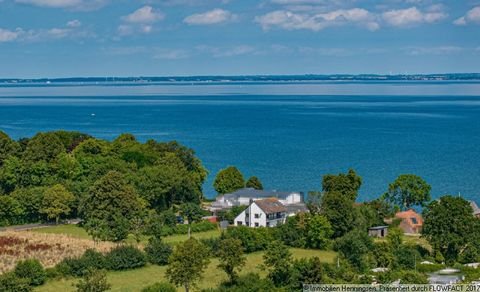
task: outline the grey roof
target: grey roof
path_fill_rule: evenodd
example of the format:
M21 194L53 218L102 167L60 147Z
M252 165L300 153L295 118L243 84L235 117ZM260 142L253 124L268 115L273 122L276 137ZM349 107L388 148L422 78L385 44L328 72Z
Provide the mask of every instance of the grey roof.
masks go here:
M309 212L308 208L307 208L306 204L302 203L298 203L296 204L291 204L285 205L286 208L288 213L302 213Z
M475 215L480 214L480 209L476 203L475 201L469 201L471 206L473 210L473 214Z
M251 199L258 198L268 198L273 197L284 200L290 195L297 192L290 192L271 190L270 191L266 190L258 190L251 188L243 188L234 192L227 194L224 195L226 199L237 199L240 197L253 198Z
M386 229L389 227L387 226L377 226L369 228L369 230L377 230Z

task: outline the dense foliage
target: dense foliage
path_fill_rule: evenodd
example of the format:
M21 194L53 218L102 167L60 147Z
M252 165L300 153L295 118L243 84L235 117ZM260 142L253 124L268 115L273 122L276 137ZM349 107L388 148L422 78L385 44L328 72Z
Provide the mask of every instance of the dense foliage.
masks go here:
M146 262L146 257L144 253L136 247L130 246L118 246L110 251L106 256L106 260L107 266L110 270L124 270L133 269L145 266Z
M106 223L110 220L126 230L130 222L117 218L127 210L116 210L107 216L103 214L96 216L92 215L91 208L102 207L93 203L91 199L98 196L103 204L113 203L112 207L121 209L123 202L109 198L105 194L110 191L114 191L123 198L130 200L128 204L136 200L145 202L132 205L133 212L142 207L159 211L167 210L176 204L187 202L199 203L202 198L202 185L205 180L207 172L193 151L175 142L162 143L151 140L141 144L131 134L123 134L111 142L94 138L83 133L62 131L39 133L31 138L24 138L18 141L11 140L6 133L0 131L0 208L0 225L8 225L76 217L80 215L89 221L90 225L98 227L98 238L121 238L123 231L117 228L118 235L108 231L114 224ZM133 217L129 213L126 219Z
M225 194L233 192L244 187L245 187L245 182L244 178L242 174L236 167L231 166L224 169L220 170L217 174L213 185L218 194Z

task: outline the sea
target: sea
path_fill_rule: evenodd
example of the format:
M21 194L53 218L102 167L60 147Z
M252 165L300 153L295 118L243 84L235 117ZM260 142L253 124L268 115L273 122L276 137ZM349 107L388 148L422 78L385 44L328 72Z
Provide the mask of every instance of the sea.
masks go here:
M364 179L358 201L374 199L386 192L389 184L400 174L416 174L422 177L431 185L433 198L446 194L457 195L480 202L480 81L312 81L308 82L196 82L122 83L0 84L0 129L15 139L30 137L39 131L66 130L80 131L110 141L122 133L132 133L140 140L177 141L193 149L210 173L204 187L204 194L211 199L216 195L212 185L216 173L221 169L231 165L238 167L246 177L255 176L260 178L266 189L309 192L321 189L321 181L324 174L345 172L352 167Z

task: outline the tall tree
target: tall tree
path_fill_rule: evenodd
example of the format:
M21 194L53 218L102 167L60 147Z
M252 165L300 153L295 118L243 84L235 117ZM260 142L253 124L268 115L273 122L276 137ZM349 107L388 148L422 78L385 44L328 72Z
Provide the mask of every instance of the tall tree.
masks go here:
M56 134L52 132L48 133L39 133L29 140L23 157L26 162L48 161L48 162L52 161L61 153L67 152L63 144Z
M333 235L335 238L343 236L354 228L355 218L354 216L355 214L352 200L344 195L338 192L330 192L325 194L322 200L322 213L329 221L333 229L334 233Z
M263 257L265 265L269 268L269 272L268 276L276 286L283 286L287 285L290 281L291 270L292 264L292 256L287 246L282 243L283 242L275 241L268 245L267 249Z
M333 231L330 223L327 218L322 215L311 215L306 217L306 233L305 231L306 239L306 243L308 247L322 249L326 248L333 234Z
M263 186L259 178L255 176L251 176L247 181L245 186L248 188L253 188L257 190L263 190Z
M426 202L430 201L431 197L430 195L431 187L427 182L420 177L416 175L410 174L403 174L398 177L394 182L390 184L386 198L391 202L397 205L404 210L408 209L414 206L424 206Z
M226 238L221 241L219 245L218 255L220 263L219 263L218 267L225 271L225 272L229 277L231 283L235 282L237 278L237 270L238 270L245 265L246 258L243 254L243 247L241 241L237 239L231 238Z
M360 271L365 271L368 267L368 261L366 258L367 254L373 249L373 242L372 238L368 235L366 231L359 230L355 230L348 233L344 236L338 239L336 243L336 248L344 258L345 258L354 266Z
M213 185L218 194L224 194L233 192L244 187L245 183L244 178L242 174L236 167L231 166L224 169L220 170L217 174Z
M55 219L56 224L58 224L59 220L62 215L68 215L71 210L71 206L75 200L74 195L66 189L63 185L57 184L45 190L40 211L40 213L44 214L50 219Z
M190 239L191 229L191 224L202 219L203 211L199 205L194 203L186 203L181 206L180 211L181 215L187 219L189 227L188 232L188 236Z
M435 250L441 253L446 261L450 263L456 261L469 246L476 246L480 245L480 237L479 220L473 216L473 211L468 201L460 197L447 196L442 197L438 200L432 202L425 208L423 213L424 217L424 222L422 234L429 242Z
M191 238L186 241L176 246L170 258L168 267L166 273L166 275L170 282L178 287L183 286L186 292L190 291L190 289L196 287L196 283L202 278L203 271L208 265L210 261L208 248L194 238Z
M121 241L125 239L132 227L132 221L137 219L144 214L145 203L137 194L133 187L126 182L122 174L114 171L111 171L97 181L95 183L82 203L81 212L85 220L85 225L90 234L94 235L100 240Z
M15 154L18 149L18 147L17 143L10 138L7 134L2 131L0 131L0 168L2 165L4 160L10 155Z
M355 201L358 195L358 192L362 184L362 178L352 169L350 169L347 174L341 173L337 175L331 174L323 175L322 186L324 192L338 192L344 195L351 200Z

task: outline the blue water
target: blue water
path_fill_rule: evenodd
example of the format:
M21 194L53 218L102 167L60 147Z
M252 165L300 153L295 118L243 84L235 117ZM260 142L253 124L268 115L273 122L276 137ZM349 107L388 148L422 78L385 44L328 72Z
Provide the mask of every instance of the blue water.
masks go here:
M194 149L211 174L204 188L206 196L215 196L211 183L216 172L227 165L236 165L246 176L257 175L268 189L309 191L320 189L322 174L343 172L352 166L364 179L359 200L375 198L385 192L389 183L402 173L415 173L425 178L432 186L432 192L435 197L449 193L480 201L480 82L314 82L309 83L242 83L126 85L10 86L0 85L0 128L14 138L31 136L40 131L64 129L82 131L100 138L112 139L121 133L130 132L143 141L151 138L163 141L176 140Z

